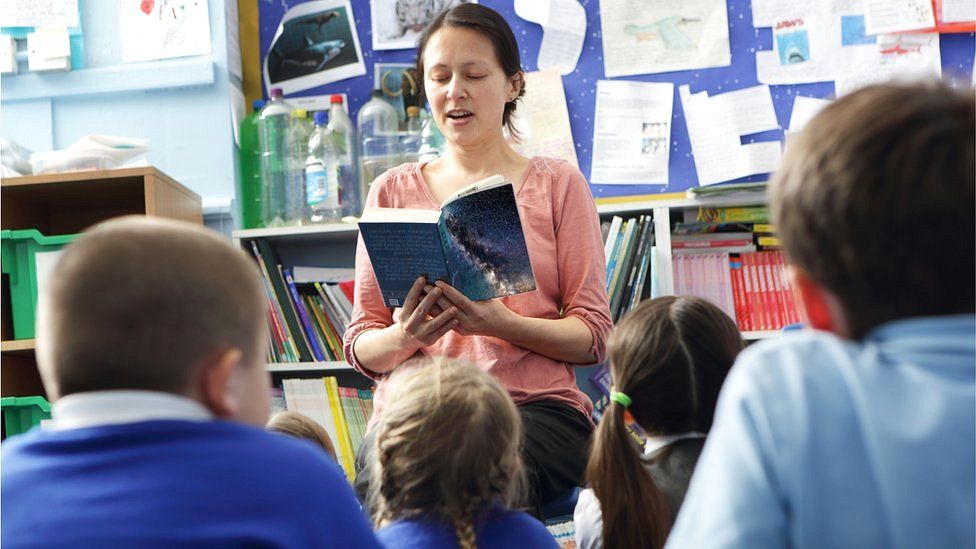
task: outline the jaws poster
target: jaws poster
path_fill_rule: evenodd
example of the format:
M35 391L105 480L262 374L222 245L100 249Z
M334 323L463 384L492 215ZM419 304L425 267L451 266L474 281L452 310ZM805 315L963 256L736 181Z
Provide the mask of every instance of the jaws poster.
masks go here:
M286 95L345 79L366 74L364 62L349 0L316 0L303 3L288 10L279 25L264 63L264 81L267 91L278 86Z

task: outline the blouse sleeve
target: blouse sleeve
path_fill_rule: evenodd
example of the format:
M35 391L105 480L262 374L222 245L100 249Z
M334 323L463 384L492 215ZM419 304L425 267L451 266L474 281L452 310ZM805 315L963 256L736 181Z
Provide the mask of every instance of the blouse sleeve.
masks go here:
M557 190L554 200L554 214L558 268L563 311L563 316L574 316L582 320L592 333L592 345L590 351L598 362L604 361L606 340L612 328L612 323L606 289L606 266L599 219L588 184L579 170L564 162L559 172Z
M366 331L386 328L393 324L392 310L385 305L367 252L361 236L358 236L355 263L355 279L353 309L351 320L343 336L343 349L347 362L370 379L377 379L383 376L366 368L357 360L353 349L356 339ZM388 202L384 199L387 174L383 174L372 184L366 200L366 207L384 206Z
M574 512L575 539L578 549L602 549L603 544L602 527L602 515L600 503L597 499L592 489L587 488L580 492Z

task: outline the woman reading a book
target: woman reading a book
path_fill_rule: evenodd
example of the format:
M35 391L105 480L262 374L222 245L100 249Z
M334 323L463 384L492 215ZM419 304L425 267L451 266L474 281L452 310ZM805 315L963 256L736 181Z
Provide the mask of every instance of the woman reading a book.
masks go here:
M384 173L372 183L366 206L437 210L453 192L496 173L513 183L537 290L487 301L472 301L445 282L418 278L399 310L386 307L362 239L357 250L355 303L352 321L343 338L347 360L367 377L380 379L414 355L462 357L489 371L503 384L516 403L524 426L523 458L530 483L524 504L537 510L582 481L592 429L590 399L577 388L573 365L594 363L603 360L605 341L612 326L605 288L605 267L598 216L587 183L577 168L563 161L543 157L525 158L513 150L504 134L517 135L511 120L518 100L525 92L517 41L503 17L479 4L463 4L441 13L421 35L416 66L426 100L448 144L442 156L432 162L405 164ZM368 466L372 441L367 436L357 466ZM382 414L382 383L376 397L375 422Z

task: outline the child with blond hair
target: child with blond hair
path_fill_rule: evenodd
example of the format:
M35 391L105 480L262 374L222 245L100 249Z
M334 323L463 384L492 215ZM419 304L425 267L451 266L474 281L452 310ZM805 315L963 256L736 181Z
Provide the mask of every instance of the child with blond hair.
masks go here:
M489 374L473 365L446 359L436 359L431 361L404 365L395 372L389 382L388 404L383 418L376 428L375 450L377 458L370 487L379 539L385 547L463 548L556 547L555 541L543 525L524 513L508 508L520 496L522 469L520 454L521 424L514 403L502 385Z

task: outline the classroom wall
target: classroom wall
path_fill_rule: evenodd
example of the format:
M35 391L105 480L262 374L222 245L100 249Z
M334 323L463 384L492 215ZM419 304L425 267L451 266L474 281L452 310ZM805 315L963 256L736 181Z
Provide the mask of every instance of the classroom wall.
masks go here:
M229 74L227 63L227 2L232 3L232 13L236 13L236 0L208 0L212 55L122 65L118 35L118 0L79 0L84 40L85 69L65 73L4 75L0 84L0 135L37 152L66 147L85 134L98 133L150 139L148 162L203 196L205 206L228 205L234 194L236 165L228 87L232 80L239 86L240 81Z
M752 26L751 0L727 0L727 4L732 64L726 67L650 75L626 76L620 80L675 83L669 185L591 185L595 197L607 196L680 192L699 184L678 93L678 85L689 84L692 92L706 90L711 94L757 85L754 51L772 49L772 33L769 28L757 29ZM596 81L604 78L599 6L599 0L580 0L586 11L588 29L581 56L574 72L563 77L574 139L581 170L588 178L590 173ZM366 75L301 92L296 96L349 93L351 114L367 100L373 85L373 65L377 62L413 62L415 54L412 50L372 51L369 0L352 0L352 5L366 66ZM512 0L479 0L482 4L499 11L512 27L520 46L523 67L528 71L537 70L537 55L543 34L541 27L515 16ZM944 73L949 80L971 83L976 40L972 34L942 35L941 47ZM800 95L825 98L833 96L834 88L832 82L786 86L770 86L780 127L787 127L794 97ZM287 9L302 2L293 0L259 1L261 54L266 55L280 20ZM779 130L749 136L744 142L783 140L783 132ZM738 181L764 181L768 175L756 175Z

